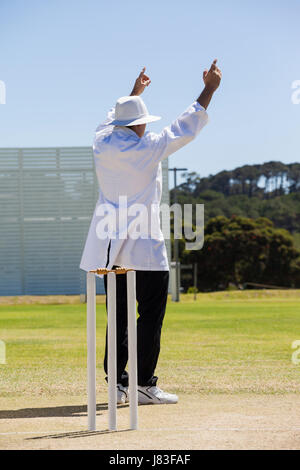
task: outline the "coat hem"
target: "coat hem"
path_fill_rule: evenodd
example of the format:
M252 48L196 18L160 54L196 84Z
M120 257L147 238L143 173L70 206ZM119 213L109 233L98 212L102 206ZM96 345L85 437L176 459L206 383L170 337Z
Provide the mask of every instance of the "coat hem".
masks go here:
M169 271L169 266L161 267L157 267L151 266L153 267L146 266L148 267L140 266L127 265L126 268L128 269L132 269L138 271ZM89 272L90 270L90 269L81 267L79 268L84 271ZM92 269L96 269L95 268L91 268L92 271Z

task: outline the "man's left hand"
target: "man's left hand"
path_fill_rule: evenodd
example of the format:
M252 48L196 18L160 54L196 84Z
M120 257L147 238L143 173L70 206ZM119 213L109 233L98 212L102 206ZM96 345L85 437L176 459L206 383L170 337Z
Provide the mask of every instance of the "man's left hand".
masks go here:
M140 74L136 80L134 87L130 95L131 96L137 96L141 95L146 87L150 85L151 81L148 76L144 73L146 69L144 66Z

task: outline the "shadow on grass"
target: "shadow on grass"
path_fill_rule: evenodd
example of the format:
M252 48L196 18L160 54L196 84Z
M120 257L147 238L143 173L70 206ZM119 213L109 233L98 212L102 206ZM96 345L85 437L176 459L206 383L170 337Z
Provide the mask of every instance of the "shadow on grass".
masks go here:
M73 406L61 406L57 407L37 408L27 408L15 410L0 410L0 419L14 419L29 418L52 417L76 417L83 416L87 414L87 405L75 405ZM99 403L96 408L97 412L102 411L108 410L108 403ZM128 407L128 404L118 405L118 408ZM98 413L99 416L102 413Z
M123 432L128 432L132 430L128 429L122 429L124 430L111 431L107 430L95 431L85 431L67 432L59 434L55 434L45 435L29 438L24 439L26 440L31 440L52 439L73 438L78 438L96 436L106 434L118 433Z

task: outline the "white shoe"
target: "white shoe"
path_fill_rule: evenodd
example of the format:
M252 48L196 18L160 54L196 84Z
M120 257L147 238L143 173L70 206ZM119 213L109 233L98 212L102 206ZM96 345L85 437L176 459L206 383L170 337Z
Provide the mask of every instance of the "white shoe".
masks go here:
M125 387L121 384L117 384L117 403L119 404L123 404L128 402L129 401L128 392L128 387Z
M176 404L178 401L178 396L175 394L166 393L156 386L148 386L144 387L138 386L138 400L139 404Z

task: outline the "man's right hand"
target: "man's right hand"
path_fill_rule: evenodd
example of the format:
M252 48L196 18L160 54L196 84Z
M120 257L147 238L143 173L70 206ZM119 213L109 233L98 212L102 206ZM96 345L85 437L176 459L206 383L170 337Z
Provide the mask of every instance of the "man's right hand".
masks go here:
M217 64L217 60L216 58L213 62L209 71L205 70L203 73L203 79L206 88L214 92L219 86L221 81L222 75L221 70L217 67L216 62Z

